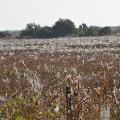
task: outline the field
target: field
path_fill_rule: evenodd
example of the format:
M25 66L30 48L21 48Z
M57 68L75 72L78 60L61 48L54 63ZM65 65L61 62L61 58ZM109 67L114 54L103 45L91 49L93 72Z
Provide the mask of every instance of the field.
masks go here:
M71 98L72 103L71 107L72 111L72 120L120 120L120 36L108 36L104 37L92 37L70 38L38 39L12 39L0 39L0 119L3 120L67 120L67 113L66 92L66 86L71 86Z

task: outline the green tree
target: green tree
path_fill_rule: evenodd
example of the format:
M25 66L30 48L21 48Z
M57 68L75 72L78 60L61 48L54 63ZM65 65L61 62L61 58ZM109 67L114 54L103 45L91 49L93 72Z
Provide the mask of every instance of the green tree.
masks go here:
M95 26L90 26L87 31L87 33L86 31L87 36L98 36L98 35L100 28L101 27Z
M3 35L1 31L0 32L0 37L4 36Z
M85 23L81 23L83 24L79 26L78 31L78 35L81 36L87 36L87 33L88 27Z
M40 25L36 25L35 23L30 23L28 24L27 24L25 29L21 31L20 37L23 38L23 37L28 38L37 38L40 30L41 30L41 29Z
M100 29L98 35L100 36L111 35L112 33L111 27L104 27Z
M53 37L53 32L52 28L47 26L43 27L39 26L41 25L37 25L34 23L29 23L28 25L27 23L25 30L22 30L21 33L20 38L49 38Z
M55 21L55 25L51 28L53 28L54 35L55 37L64 36L69 36L73 34L74 34L75 30L75 26L73 22L71 20L67 19L59 19L56 23Z
M7 31L0 31L0 37L3 38L7 38L11 36L11 34Z
M100 27L96 26L88 26L84 23L82 23L79 27L77 31L78 31L78 36L97 36L100 29Z
M41 38L52 38L53 36L53 31L51 27L45 26L44 28L43 26L39 32Z

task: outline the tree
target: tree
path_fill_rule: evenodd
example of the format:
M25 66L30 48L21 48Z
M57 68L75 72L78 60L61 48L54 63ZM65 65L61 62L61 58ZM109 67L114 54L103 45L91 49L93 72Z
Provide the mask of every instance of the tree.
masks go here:
M27 24L25 29L21 31L20 37L23 38L23 37L28 38L38 38L39 30L40 32L41 28L40 25L36 25L35 23L30 23L28 24Z
M78 31L78 36L97 36L100 29L100 27L96 26L90 26L88 27L85 23L81 23L83 24L79 26Z
M20 38L49 38L53 37L53 33L52 28L47 26L43 27L39 26L41 25L37 25L34 23L29 23L28 25L27 23L25 30L22 30L20 36Z
M7 38L11 36L11 34L7 31L0 31L0 37L3 38Z
M55 37L63 36L67 36L72 35L75 31L75 26L73 22L71 20L67 19L59 19L56 23L55 21L55 25L52 27L54 34Z
M0 37L4 36L3 35L1 31L0 32Z
M81 36L86 36L87 34L88 27L85 23L81 23L83 24L79 26L78 31L78 35Z
M100 29L98 35L100 36L111 35L112 33L111 27L104 27Z
M44 38L52 38L53 36L53 31L51 27L45 26L44 28L43 26L39 32L40 37L39 35L39 37Z
M87 36L98 36L98 35L100 28L101 27L95 26L90 26L87 31L87 33L86 31Z

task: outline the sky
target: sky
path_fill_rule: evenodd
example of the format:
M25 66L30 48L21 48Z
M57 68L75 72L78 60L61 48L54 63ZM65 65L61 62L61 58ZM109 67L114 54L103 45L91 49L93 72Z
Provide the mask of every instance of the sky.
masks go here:
M120 16L119 11L120 13L120 6L119 8L120 2L120 0L0 0L0 30L19 30L24 29L27 23L33 23L39 24L42 26L46 25L51 26L60 18L64 18L65 19L67 18L72 20L75 24L78 27L80 24L85 23L88 25L107 26L115 26L120 25Z

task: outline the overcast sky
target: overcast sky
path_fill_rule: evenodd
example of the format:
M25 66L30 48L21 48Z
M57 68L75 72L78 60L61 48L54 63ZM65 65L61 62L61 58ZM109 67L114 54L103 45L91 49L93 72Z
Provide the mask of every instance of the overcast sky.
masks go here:
M8 30L6 29L12 30L21 29L25 28L26 24L31 22L35 22L36 24L40 24L43 26L45 25L52 26L56 20L57 21L60 18L68 18L72 20L75 24L77 26L84 22L85 23L88 25L92 25L107 26L111 25L113 26L120 25L120 0L0 0L0 30Z

